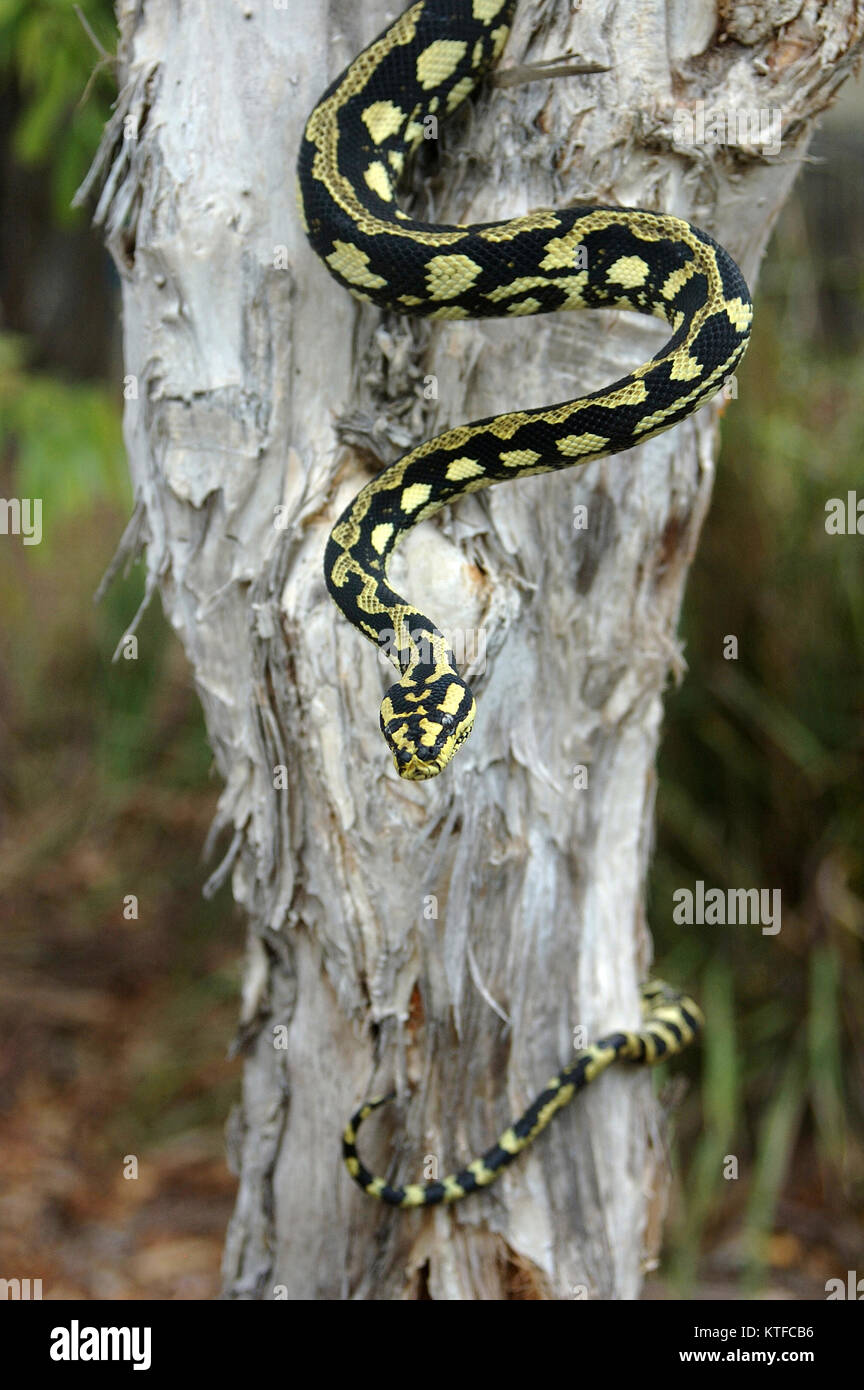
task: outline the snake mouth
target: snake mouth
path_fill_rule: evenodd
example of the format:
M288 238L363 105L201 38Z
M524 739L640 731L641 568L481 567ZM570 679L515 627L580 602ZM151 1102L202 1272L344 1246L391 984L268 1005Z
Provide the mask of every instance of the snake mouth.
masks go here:
M416 753L408 749L400 749L394 753L394 764L400 777L405 780L428 780L439 774L444 764L437 758L431 761L418 757Z

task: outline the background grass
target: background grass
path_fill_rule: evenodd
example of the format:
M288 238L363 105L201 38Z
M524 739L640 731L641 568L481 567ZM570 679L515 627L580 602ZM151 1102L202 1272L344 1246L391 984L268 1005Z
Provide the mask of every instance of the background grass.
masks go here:
M658 802L658 846L649 899L661 972L692 983L712 1021L700 1053L688 1059L691 1076L702 1081L679 1117L680 1182L669 1238L673 1284L682 1292L698 1277L732 1279L743 1294L778 1286L804 1297L823 1297L824 1281L860 1264L864 1169L862 1137L864 1086L864 799L864 588L861 583L864 536L826 533L826 502L861 488L864 273L856 249L861 235L860 136L847 122L860 113L860 90L850 88L834 118L822 132L773 238L757 287L754 337L739 379L739 396L726 413L714 500L688 589L682 627L690 673L668 699ZM782 927L776 936L748 926L674 926L672 893L701 879L709 888L764 887L782 891ZM738 637L738 660L723 659L726 636Z

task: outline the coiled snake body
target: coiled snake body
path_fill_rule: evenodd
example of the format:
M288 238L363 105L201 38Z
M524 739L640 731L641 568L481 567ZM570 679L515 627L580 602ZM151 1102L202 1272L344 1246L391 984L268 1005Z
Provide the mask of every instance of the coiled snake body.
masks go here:
M384 695L379 722L401 777L419 781L439 773L472 730L476 705L440 629L387 584L388 557L411 528L461 496L504 480L573 466L630 448L684 419L711 397L734 370L748 343L752 312L747 285L732 258L704 232L678 217L645 210L597 206L538 210L511 220L466 226L430 225L412 219L396 206L395 191L408 159L423 139L426 120L453 112L475 88L504 47L517 0L418 0L366 49L327 90L307 121L298 162L298 194L303 224L313 248L336 279L358 299L401 313L440 319L522 316L576 308L623 307L666 319L673 333L662 351L612 386L557 405L511 412L446 430L385 468L357 494L331 530L324 559L328 592L351 623L388 653L401 676ZM640 1034L617 1034L596 1044L546 1090L486 1157L452 1180L397 1190L366 1173L353 1149L355 1127L380 1100L361 1109L346 1132L344 1153L352 1174L371 1194L403 1206L452 1199L486 1182L540 1131L564 1101L619 1055L649 1061L660 1039L666 1056L690 1042L700 1018L694 1004L664 987L660 1011Z

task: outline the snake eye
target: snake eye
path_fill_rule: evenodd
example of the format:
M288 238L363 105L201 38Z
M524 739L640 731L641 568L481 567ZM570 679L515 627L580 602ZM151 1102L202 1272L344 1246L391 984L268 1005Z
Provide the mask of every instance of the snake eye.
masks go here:
M454 723L454 717L450 714L444 713L440 718L440 723L443 728L448 729L452 727Z

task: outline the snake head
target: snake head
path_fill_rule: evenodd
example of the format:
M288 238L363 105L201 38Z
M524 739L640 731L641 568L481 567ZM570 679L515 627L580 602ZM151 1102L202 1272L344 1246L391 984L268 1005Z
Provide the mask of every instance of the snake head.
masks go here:
M389 689L381 705L380 727L393 755L399 776L408 780L427 780L442 771L471 732L476 714L476 705L470 688L454 671L429 682L404 677Z

